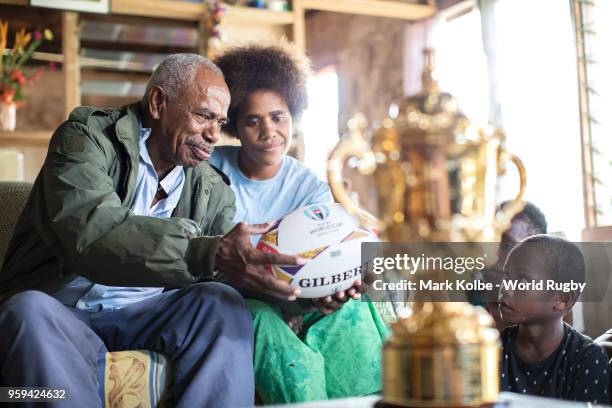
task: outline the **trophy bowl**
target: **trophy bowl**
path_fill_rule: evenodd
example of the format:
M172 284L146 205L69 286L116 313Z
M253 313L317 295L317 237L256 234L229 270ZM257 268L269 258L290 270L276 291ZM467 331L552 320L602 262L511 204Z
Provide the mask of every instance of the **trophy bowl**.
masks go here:
M348 122L349 136L338 144L328 160L328 178L334 198L360 219L364 226L377 229L384 241L395 243L421 242L425 243L458 242L486 243L497 242L515 214L522 210L526 181L526 172L520 159L505 150L503 132L490 126L478 128L460 111L458 101L450 94L441 92L433 76L433 51L426 50L421 93L402 100L372 133L370 142L363 137L368 125L363 115L356 115ZM411 315L394 323L392 334L383 347L383 403L406 407L439 407L476 406L495 401L499 387L499 334L493 327L493 320L484 310L464 302L416 301L411 304ZM377 198L375 211L368 212L358 206L344 189L342 171L344 163L351 157L359 158L358 172L375 180ZM502 210L496 211L496 190L507 163L515 164L521 185L515 199Z

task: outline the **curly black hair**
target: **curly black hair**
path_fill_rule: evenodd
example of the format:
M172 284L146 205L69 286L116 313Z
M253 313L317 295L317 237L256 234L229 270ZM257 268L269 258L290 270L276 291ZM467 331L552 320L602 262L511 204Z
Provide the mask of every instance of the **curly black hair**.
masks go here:
M523 209L512 218L515 219L521 219L527 222L529 226L529 232L531 235L542 234L546 234L548 225L546 218L541 209L534 204L525 200ZM499 204L497 210L505 208L511 201L510 199Z
M288 43L278 43L271 45L250 45L234 47L229 49L213 61L222 70L231 95L231 101L228 113L229 121L223 130L233 136L237 136L237 114L249 95L258 90L271 90L281 95L287 104L293 118L298 121L308 104L306 84L311 71L310 62L306 56Z
M534 246L546 256L546 263L549 274L556 282L576 282L583 283L585 280L585 260L580 248L576 244L559 237L543 234L538 234L524 239L519 245L523 246L530 245ZM581 293L578 289L573 292L574 296L573 301L574 303Z

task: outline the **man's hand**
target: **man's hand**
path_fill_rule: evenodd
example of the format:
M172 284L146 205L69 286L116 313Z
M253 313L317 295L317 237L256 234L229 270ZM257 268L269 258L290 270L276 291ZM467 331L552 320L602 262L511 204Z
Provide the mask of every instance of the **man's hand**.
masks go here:
M295 300L300 293L299 289L291 287L288 283L279 279L272 273L265 269L265 265L275 264L288 265L304 265L304 260L296 256L267 253L256 249L251 245L250 236L266 233L272 226L273 222L264 224L249 224L239 223L227 234L221 238L215 259L215 268L226 278L237 287L288 300Z
M361 280L359 279L354 282L352 287L345 291L340 291L331 296L311 300L313 304L323 315L328 315L338 310L350 299L359 299L361 296Z

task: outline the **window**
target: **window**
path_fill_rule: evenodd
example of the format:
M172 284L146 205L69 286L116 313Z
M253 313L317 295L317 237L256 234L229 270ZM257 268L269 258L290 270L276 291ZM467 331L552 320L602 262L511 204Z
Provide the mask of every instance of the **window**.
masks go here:
M480 18L480 14L476 8L460 17L445 21L434 30L432 35L436 53L436 74L442 90L453 95L460 101L462 110L470 119L478 124L485 125L488 119L488 83L487 62L482 46L482 36Z
M303 116L302 127L304 138L304 163L323 180L327 180L326 172L328 156L339 140L338 129L338 112L339 108L338 95L338 77L334 67L328 67L321 70L309 81L308 86L309 107Z
M612 53L608 52L612 44L612 29L605 17L612 15L612 4L609 0L583 1L575 0L575 8L579 46L583 46L584 53L580 63L584 69L581 84L585 101L583 109L583 121L587 159L591 162L585 166L587 182L587 193L592 201L588 204L592 206L592 226L612 225L612 79L609 75L612 71Z
M523 159L527 172L527 186L526 199L533 202L541 208L547 217L551 231L562 231L571 239L578 238L584 223L578 95L575 42L569 3L556 0L498 0L494 9L482 18L478 9L441 24L434 33L434 45L437 50L438 79L442 88L458 97L466 113L478 124L489 116L488 89L488 76L496 78L497 102L501 108L501 123L507 137L506 148ZM494 29L493 48L497 75L487 75L487 61L483 54L481 20L491 25ZM512 198L518 190L518 177L512 166L508 164L506 176L501 179L499 198L503 200Z

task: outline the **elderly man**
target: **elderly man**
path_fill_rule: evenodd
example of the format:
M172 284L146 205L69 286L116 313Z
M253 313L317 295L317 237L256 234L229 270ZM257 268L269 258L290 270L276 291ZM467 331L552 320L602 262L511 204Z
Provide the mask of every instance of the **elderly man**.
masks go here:
M118 109L77 108L52 136L48 154L14 234L0 276L0 328L0 363L2 386L41 386L67 389L70 397L65 406L101 406L98 394L97 359L107 351L145 348L163 353L172 361L174 404L185 407L253 405L252 330L250 315L237 291L219 283L198 283L219 271L232 285L291 300L299 294L287 284L265 272L264 263L298 264L302 260L286 255L265 254L252 248L249 235L263 233L269 225L233 225L234 197L225 177L207 163L227 114L230 96L220 70L206 58L190 54L172 54L154 71L141 102Z

